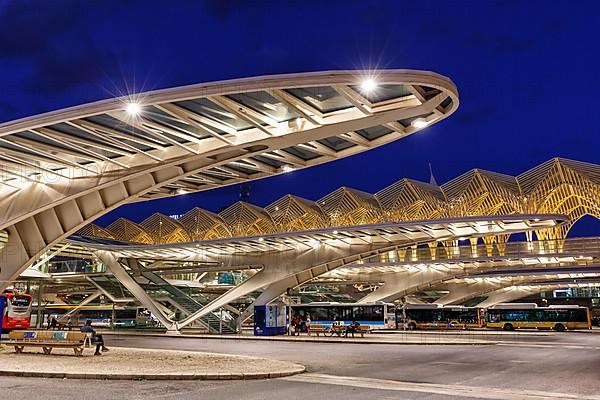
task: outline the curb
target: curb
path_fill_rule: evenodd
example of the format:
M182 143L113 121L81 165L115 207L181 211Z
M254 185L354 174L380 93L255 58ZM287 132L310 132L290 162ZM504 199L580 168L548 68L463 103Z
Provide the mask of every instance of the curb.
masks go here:
M198 374L97 374L75 373L47 372L17 371L8 371L0 370L0 376L26 377L45 378L72 379L122 380L249 380L268 379L285 377L300 374L306 371L305 367L301 367L293 370L265 373L216 373L212 374L208 373Z

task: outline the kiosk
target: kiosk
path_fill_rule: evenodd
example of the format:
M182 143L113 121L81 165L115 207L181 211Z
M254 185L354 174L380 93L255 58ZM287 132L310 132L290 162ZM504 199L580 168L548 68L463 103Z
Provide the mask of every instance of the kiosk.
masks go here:
M258 306L254 306L254 336L268 336L285 335L287 332L287 307L282 303L275 304Z

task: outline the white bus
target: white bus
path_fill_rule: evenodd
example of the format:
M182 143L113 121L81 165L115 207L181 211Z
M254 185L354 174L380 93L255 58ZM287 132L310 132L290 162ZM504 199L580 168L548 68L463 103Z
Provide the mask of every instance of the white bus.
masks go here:
M362 326L368 327L371 329L396 329L395 309L394 305L390 303L379 302L367 303L347 303L325 302L315 302L297 305L292 305L290 318L293 319L297 314L304 322L309 314L311 324L328 326L335 325L348 325L354 321L358 322Z

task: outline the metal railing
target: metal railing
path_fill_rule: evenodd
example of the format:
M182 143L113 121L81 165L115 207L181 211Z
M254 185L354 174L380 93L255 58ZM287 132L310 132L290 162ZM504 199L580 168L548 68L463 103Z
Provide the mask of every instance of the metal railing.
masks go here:
M583 261L586 257L600 257L600 237L591 237L589 238L582 238L521 242L514 242L470 245L445 245L440 244L436 247L431 248L427 246L405 248L384 253L364 259L360 263L409 263L433 261L452 261L468 259L515 258L566 256L580 257Z

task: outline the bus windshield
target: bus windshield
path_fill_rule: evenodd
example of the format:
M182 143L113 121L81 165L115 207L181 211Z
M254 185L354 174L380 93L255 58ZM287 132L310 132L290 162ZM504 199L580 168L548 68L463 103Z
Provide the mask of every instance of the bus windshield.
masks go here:
M22 307L27 307L30 305L31 299L27 296L14 296L10 298L10 302L13 306Z

